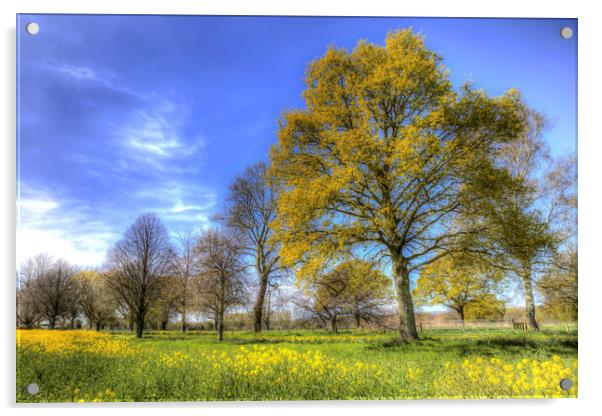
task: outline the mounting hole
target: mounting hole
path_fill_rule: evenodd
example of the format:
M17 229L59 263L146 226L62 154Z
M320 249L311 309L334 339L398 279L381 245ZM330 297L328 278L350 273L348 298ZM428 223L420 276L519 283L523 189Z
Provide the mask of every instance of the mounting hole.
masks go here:
M561 37L565 39L569 39L572 38L573 34L573 29L567 26L568 27L563 27L560 32Z
M38 23L34 22L31 22L26 25L26 30L28 34L32 35L36 35L39 33L40 29L40 27Z
M26 386L26 392L30 394L31 395L35 395L39 393L40 389L39 385L36 383L31 383Z
M571 379L565 378L560 381L560 386L562 390L567 391L573 386L573 383Z

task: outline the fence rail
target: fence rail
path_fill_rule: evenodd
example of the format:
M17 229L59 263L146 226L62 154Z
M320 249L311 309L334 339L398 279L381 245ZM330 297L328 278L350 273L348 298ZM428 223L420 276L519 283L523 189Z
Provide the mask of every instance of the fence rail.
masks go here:
M435 321L419 321L418 326L420 331L434 330L439 329L501 329L505 328L517 330L527 330L529 326L524 322L517 321L513 320L485 320L465 321L457 320ZM556 321L554 322L544 322L540 323L540 327L545 328L559 327L565 329L568 331L577 327L577 322L566 322Z

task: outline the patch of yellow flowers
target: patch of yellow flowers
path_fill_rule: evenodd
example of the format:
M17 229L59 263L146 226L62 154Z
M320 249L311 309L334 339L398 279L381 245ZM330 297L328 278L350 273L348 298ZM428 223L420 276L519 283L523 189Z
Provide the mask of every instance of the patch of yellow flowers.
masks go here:
M442 397L518 397L543 398L576 397L578 389L577 380L578 365L576 359L568 363L563 361L558 355L554 355L550 360L543 361L525 358L516 363L509 363L497 358L485 359L480 357L473 359L467 359L460 363L446 363L443 375L434 381L433 386L436 392ZM560 381L565 378L569 379L574 383L569 391L561 390Z
M172 353L161 353L158 361L158 365L170 368L196 368L207 367L208 370L221 373L226 373L243 381L259 379L279 378L281 382L283 377L301 379L316 378L323 376L355 379L368 376L379 377L383 372L378 366L361 362L344 362L323 355L319 350L302 352L286 348L279 348L268 346L254 346L249 348L242 346L236 351L229 353L222 351L201 352L197 354L187 354L179 351Z
M131 354L135 352L128 342L115 337L109 334L93 331L71 330L17 330L16 337L18 348L26 348L35 352L42 352L58 354L68 354L78 352L114 356L118 355L123 356Z
M345 378L355 378L369 374L376 378L383 372L376 366L359 362L346 363L323 355L319 350L302 352L286 348L277 348L262 346L254 346L251 348L241 347L237 352L229 356L222 353L213 352L204 358L210 361L219 362L221 366L229 369L238 376L245 378L262 377L269 377L284 370L281 375L289 375L295 378L315 378L326 374L330 377Z
M143 372L147 374L162 370L164 376L176 378L180 375L195 373L203 376L198 380L204 386L199 386L202 391L211 392L210 397L241 400L270 399L277 400L281 399L344 398L360 398L372 394L380 389L381 378L383 371L379 366L358 361L340 360L326 356L319 349L302 352L283 347L257 346L250 347L242 346L230 352L217 350L188 353L181 352L161 353L156 360L150 359L145 361Z
M103 402L114 401L116 397L116 393L110 388L104 390L97 393L92 397L86 395L82 393L81 389L75 388L73 391L73 402L83 403L86 402Z

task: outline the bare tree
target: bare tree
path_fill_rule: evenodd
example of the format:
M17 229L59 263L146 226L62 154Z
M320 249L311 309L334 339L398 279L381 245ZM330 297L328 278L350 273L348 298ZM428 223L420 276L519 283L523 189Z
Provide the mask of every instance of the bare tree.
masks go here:
M130 316L136 324L136 334L138 338L142 337L145 319L149 310L159 297L160 293L162 278L168 275L173 264L174 252L167 229L155 214L144 214L137 219L126 231L123 237L108 253L108 264L109 270L105 276L108 284L122 303L126 305Z
M265 163L261 162L247 168L242 175L238 176L230 186L229 193L226 200L226 215L223 221L241 235L242 246L246 255L253 259L259 282L256 298L253 308L253 323L255 332L260 332L262 327L262 316L264 312L264 304L268 287L274 280L281 269L279 265L279 244L271 238L272 234L271 224L275 217L276 209L276 192L268 183L266 175L267 169Z
M73 304L77 302L77 295L76 284L73 277L77 269L63 260L58 260L44 268L33 282L33 298L37 308L42 318L47 320L48 324L51 329L55 328L60 318L64 318L72 314Z
M72 329L76 328L77 324L77 320L81 317L83 311L81 305L81 295L80 286L74 281L70 290L65 312L63 315L63 320L67 322L69 328ZM71 279L74 279L73 275Z
M117 305L111 294L106 282L98 271L90 270L80 272L76 276L76 280L79 287L79 300L82 311L88 322L90 328L94 327L97 331L101 329L114 317Z
M35 303L33 295L33 290L30 283L19 283L16 294L17 324L18 328L23 328L30 329L34 327L39 323L41 316Z
M267 290L266 297L264 304L263 321L265 328L269 331L272 327L273 317L278 315L278 313L282 311L288 301L287 297L284 294L281 287L279 283L269 283Z
M224 316L227 309L244 303L246 295L246 285L244 271L246 267L242 260L242 251L238 240L235 236L216 230L208 230L202 234L196 247L196 251L199 257L200 276L197 280L197 289L202 299L202 306L211 312L215 320L218 340L223 340L224 322Z
M32 328L37 325L42 317L39 309L36 303L35 296L35 281L48 270L52 264L52 258L45 254L40 254L26 260L21 266L17 274L17 297L16 301L17 317L17 323L19 327L28 328Z
M341 311L338 303L330 302L331 298L325 299L318 294L319 286L313 285L304 290L296 293L292 300L293 303L301 313L301 321L316 321L320 327L327 329L329 322L334 333L337 329L337 318Z
M135 319L128 306L122 299L115 295L114 291L111 290L112 295L116 303L116 309L118 321L122 323L128 328L130 332L134 332L135 328Z
M21 269L21 274L24 281L32 281L38 278L51 268L53 266L54 262L53 258L49 255L44 253L41 253L37 255L28 259L22 264Z
M176 299L179 311L181 315L181 329L184 333L187 329L187 318L188 312L191 306L193 293L191 289L192 279L198 271L198 261L196 253L194 249L197 241L197 237L190 228L178 237L177 252L174 262L174 269L177 280L177 284Z

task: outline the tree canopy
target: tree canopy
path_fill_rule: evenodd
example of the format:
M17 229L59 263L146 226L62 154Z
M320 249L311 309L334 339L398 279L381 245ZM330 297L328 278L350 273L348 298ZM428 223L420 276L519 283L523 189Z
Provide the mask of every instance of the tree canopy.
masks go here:
M556 319L571 320L576 320L578 317L578 278L577 253L573 249L559 254L555 262L548 267L544 272L543 276L537 281L537 288L543 299L544 308L553 315Z
M527 127L514 141L506 143L497 151L497 161L508 173L511 185L493 190L479 188L483 195L476 203L477 208L468 221L480 222L481 233L475 239L489 250L489 257L493 263L518 277L523 290L525 302L525 319L530 328L538 329L533 289L538 274L563 246L570 243L576 232L576 163L572 156L563 157L555 161L551 158L546 144L541 137L545 122L542 116L529 109L523 109Z
M499 293L503 287L501 283L505 275L500 269L491 267L472 256L447 256L436 261L422 269L413 294L418 302L443 305L457 312L462 321L466 318L467 308L474 310L477 304L481 304L486 300L491 301L495 300L495 294Z
M330 271L322 275L314 284L315 288L314 292L315 300L314 306L320 308L330 317L332 331L336 333L336 318L341 315L348 315L352 317L357 329L361 327L362 320L368 321L375 317L382 312L383 305L390 300L391 282L381 271L377 269L369 262L358 259L351 259L342 262Z

